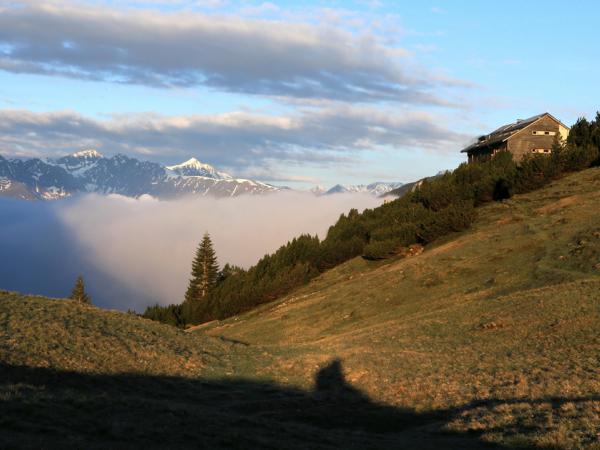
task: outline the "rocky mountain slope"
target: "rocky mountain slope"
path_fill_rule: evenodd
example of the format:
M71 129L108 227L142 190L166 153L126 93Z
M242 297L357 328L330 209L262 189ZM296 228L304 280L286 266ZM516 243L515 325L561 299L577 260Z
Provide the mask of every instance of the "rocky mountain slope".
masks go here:
M91 192L102 194L117 194L132 197L147 195L163 199L168 199L191 195L227 197L245 194L261 194L279 191L281 188L256 181L244 179L235 179L231 176L193 158L179 165L165 167L159 164L140 160L119 154L112 157L105 157L94 150L86 150L63 157L44 161L36 158L25 160L16 159L8 160L0 155L0 196L27 199L42 199L46 200L63 198L79 193Z

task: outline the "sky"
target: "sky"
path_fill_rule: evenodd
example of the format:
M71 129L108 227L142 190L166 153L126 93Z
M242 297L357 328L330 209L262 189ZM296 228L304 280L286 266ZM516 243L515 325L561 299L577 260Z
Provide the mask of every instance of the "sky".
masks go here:
M11 157L52 157L91 147L108 156L119 153L171 165L194 157L235 175L302 189L316 185L353 184L387 181L407 182L455 167L465 159L460 150L476 137L506 123L547 111L570 125L580 116L593 116L598 108L597 84L600 74L600 29L596 25L600 3L590 0L568 4L552 0L487 2L457 1L344 1L262 2L223 0L38 1L0 0L0 155Z

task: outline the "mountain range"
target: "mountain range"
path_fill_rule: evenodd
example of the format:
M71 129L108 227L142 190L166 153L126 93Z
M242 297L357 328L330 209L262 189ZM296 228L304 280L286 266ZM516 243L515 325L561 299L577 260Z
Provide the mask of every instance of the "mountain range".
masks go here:
M175 166L163 166L155 162L143 161L120 154L108 158L94 150L84 150L60 158L43 160L38 158L26 159L6 159L0 155L0 196L27 199L53 200L81 193L118 194L130 197L139 197L143 195L150 195L157 198L168 199L189 195L228 197L244 194L261 194L279 191L283 188L252 180L235 178L193 158Z
M82 193L117 194L129 197L137 197L148 195L162 199L172 199L190 195L221 197L230 197L245 194L264 194L290 189L253 180L236 178L194 158L177 165L165 166L154 162L142 161L122 154L106 157L95 150L84 150L58 158L7 159L0 155L0 197L8 197L31 200L54 200ZM325 195L341 193L367 193L380 196L400 187L403 183L391 183L377 182L366 185L337 185L328 190L319 186L310 190L317 195Z

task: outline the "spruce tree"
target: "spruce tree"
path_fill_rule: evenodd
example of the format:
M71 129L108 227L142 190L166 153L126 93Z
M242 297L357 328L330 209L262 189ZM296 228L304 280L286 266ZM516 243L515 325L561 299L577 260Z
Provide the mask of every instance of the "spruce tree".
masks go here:
M580 117L576 122L571 128L567 139L567 143L571 144L578 147L584 147L592 144L592 124L584 117Z
M192 303L196 302L206 297L216 284L219 276L219 269L215 252L209 234L205 233L202 240L197 249L192 265L191 277L187 291L185 296L185 300Z
M77 278L76 282L71 294L70 299L71 299L79 303L91 304L91 299L85 291L84 281L82 276L80 274Z

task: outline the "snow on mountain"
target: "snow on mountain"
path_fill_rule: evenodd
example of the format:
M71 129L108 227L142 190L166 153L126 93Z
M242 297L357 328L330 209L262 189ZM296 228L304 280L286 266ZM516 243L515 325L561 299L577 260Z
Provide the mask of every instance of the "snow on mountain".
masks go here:
M200 162L200 161L193 157L188 160L180 164L171 166L166 166L167 170L179 176L199 176L216 179L232 179L232 176L224 172L217 171L214 167L208 164Z
M368 193L377 196L383 195L403 185L403 183L397 182L376 182L366 185L361 184L357 185L345 185L337 184L325 192L324 195L327 195L339 193Z
M222 180L198 176L191 176L183 177L182 176L175 178L170 178L169 183L164 185L161 190L161 194L162 198L174 198L182 191L189 195L195 195L221 197L231 197L244 194L262 194L281 191L281 188L256 181L243 179L226 179Z
M377 196L380 196L388 193L394 189L401 187L405 183L399 182L394 182L390 183L382 182L377 182L367 185L367 188L370 193Z
M166 166L148 161L142 161L122 154L106 157L94 149L87 149L58 158L43 160L37 158L8 160L0 155L0 196L43 200L58 199L81 193L92 192L100 194L116 194L137 198L147 194L159 199L173 199L185 196L201 196L228 197L246 194L262 194L281 191L289 188L271 185L253 180L232 178L234 177L194 158L189 159L181 164ZM403 184L378 182L367 185L337 185L328 190L320 186L310 190L316 195L324 195L337 193L369 193L380 197Z
M24 160L18 159L9 160L0 156L0 195L20 198L49 200L66 197L78 193L93 192L101 194L117 194L136 198L147 194L157 198L168 199L191 195L208 195L218 197L226 197L244 194L260 194L279 191L281 188L252 180L234 179L228 174L218 170L193 158L179 165L165 167L159 164L147 161L143 161L120 154L110 157L105 157L95 150L90 149L81 151L59 158L44 161L36 158Z
M96 164L99 160L103 158L103 155L93 149L89 149L73 153L69 155L56 159L47 159L47 164L59 166L74 175L79 176Z
M0 191L6 191L11 188L12 184L12 181L6 178L0 178Z
M70 193L61 187L53 186L49 186L40 191L38 188L38 192L41 197L46 200L54 200L70 196Z
M86 149L88 150L84 150L77 152L76 152L70 155L71 156L75 158L88 159L96 159L101 158L104 156L103 155L94 149Z

